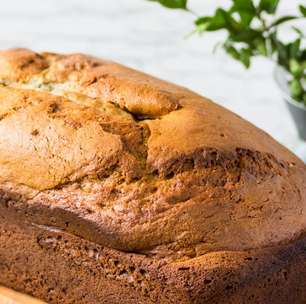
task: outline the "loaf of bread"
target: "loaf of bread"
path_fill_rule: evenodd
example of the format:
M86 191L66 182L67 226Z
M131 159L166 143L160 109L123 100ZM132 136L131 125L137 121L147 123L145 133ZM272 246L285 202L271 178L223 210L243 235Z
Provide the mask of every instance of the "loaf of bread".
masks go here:
M11 49L0 54L0 284L31 295L50 303L110 303L183 303L261 303L306 303L306 240L304 233L306 226L306 165L265 133L231 112L188 90L115 63L80 54L64 55L49 53L38 53L25 49Z

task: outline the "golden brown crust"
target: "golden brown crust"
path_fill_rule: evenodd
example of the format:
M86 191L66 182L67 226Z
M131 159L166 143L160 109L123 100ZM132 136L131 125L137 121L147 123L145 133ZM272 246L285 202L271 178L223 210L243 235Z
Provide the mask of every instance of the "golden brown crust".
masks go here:
M212 252L197 258L168 264L162 260L149 258L139 254L127 253L103 247L53 227L33 224L14 212L11 215L9 210L0 205L0 279L0 284L22 291L44 300L51 304L90 304L99 303L114 304L129 303L146 304L153 303L166 304L170 303L193 304L289 304L303 304L306 300L306 241L304 237L287 245L244 251L228 251Z
M305 165L292 154L267 135L236 115L186 89L176 86L114 63L79 54L61 55L47 53L37 54L28 50L14 49L0 53L1 86L0 91L0 179L2 200L11 201L12 196L19 195L19 203L10 206L26 213L37 224L55 226L105 246L125 251L141 252L149 256L174 260L186 260L221 250L242 250L265 247L291 241L305 230L306 176Z

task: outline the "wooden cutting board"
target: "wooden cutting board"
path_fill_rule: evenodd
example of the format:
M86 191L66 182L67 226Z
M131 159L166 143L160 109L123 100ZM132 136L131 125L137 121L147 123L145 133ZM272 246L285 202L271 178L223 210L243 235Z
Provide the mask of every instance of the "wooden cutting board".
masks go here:
M3 287L0 286L0 304L45 304L45 303L39 300L33 298L29 296L19 293L7 288Z

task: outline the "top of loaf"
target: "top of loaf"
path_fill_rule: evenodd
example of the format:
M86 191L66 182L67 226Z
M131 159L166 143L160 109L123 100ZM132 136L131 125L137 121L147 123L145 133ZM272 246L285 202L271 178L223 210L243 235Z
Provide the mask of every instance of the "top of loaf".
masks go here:
M288 241L300 235L306 227L306 174L305 165L291 153L265 133L231 112L186 89L152 77L115 63L80 54L63 55L50 53L38 53L25 49L13 49L0 52L0 186L2 191L18 193L28 205L40 209L56 210L57 217L50 219L42 211L35 221L39 224L52 225L90 239L108 247L150 255L180 259L196 257L211 251L226 250L241 250L268 246ZM67 225L67 216L79 225Z

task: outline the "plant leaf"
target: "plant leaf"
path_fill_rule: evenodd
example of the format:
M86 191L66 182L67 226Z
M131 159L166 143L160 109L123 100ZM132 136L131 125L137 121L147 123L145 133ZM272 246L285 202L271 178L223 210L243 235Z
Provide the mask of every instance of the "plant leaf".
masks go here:
M250 44L252 44L254 40L262 37L262 33L259 31L254 30L249 28L249 29L242 30L236 33L232 34L231 33L230 39L236 42L244 42Z
M298 78L302 77L303 73L303 68L301 64L296 60L294 59L290 59L289 67L290 69L291 74L295 76L294 77Z
M299 9L303 16L306 17L306 7L302 5L299 5Z
M293 16L287 15L289 16L284 16L279 18L272 23L270 27L278 26L279 25L286 22L299 18L297 16Z
M277 47L278 57L278 63L283 66L287 68L285 69L288 69L288 63L289 57L288 50L284 44L282 43L278 43Z
M218 8L220 9L217 9L214 15L210 17L206 17L208 16L198 18L195 22L196 25L202 29L202 30L199 31L216 31L222 29L232 29L233 26L236 26L235 22L228 12L227 13L224 9Z
M258 38L254 40L254 44L256 49L258 53L259 54L263 56L267 56L268 52L265 40L264 38Z
M289 87L291 94L295 99L300 100L301 98L301 94L303 94L303 88L300 81L298 79L294 79L289 82Z
M252 1L253 0L233 0L233 4L232 8L236 11L238 11L238 12L242 10L247 11L251 13L256 13L256 9Z
M244 27L248 27L252 21L254 17L254 15L244 11L241 11L239 12L241 23Z
M238 51L234 46L230 45L227 45L225 42L224 47L225 51L233 58L236 60L240 60L240 55Z
M233 0L233 4L231 8L231 12L236 12L238 13L240 17L241 23L244 27L248 27L251 22L255 16L256 14L256 9L252 1L253 0Z
M226 27L227 23L227 13L225 10L221 9L217 9L214 16L211 17L209 26L207 30L212 31L218 30Z
M246 68L250 68L251 58L253 54L251 49L246 47L247 48L243 48L239 49L235 47L230 39L227 39L223 46L225 50L230 56L236 60L241 62Z
M259 11L264 11L270 14L274 14L276 12L279 2L279 0L261 0L259 4Z
M164 6L168 8L175 9L182 9L187 10L187 0L149 0L147 1L157 2Z
M200 34L206 31L208 30L206 29L210 26L211 18L212 17L201 17L197 19L196 19L194 23L195 23L196 27L196 28L195 32L200 33Z
M243 48L242 50L241 48L240 56L240 60L246 68L249 68L250 67L252 52L252 50L248 48Z
M298 28L294 26L292 26L292 29L297 33L300 38L304 38L305 36L305 35L302 30L301 30Z
M301 39L299 38L297 39L293 42L289 44L289 50L290 58L294 59L298 59L300 54Z

